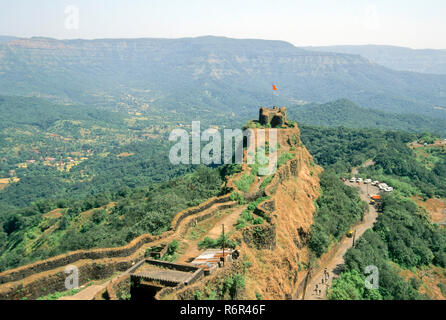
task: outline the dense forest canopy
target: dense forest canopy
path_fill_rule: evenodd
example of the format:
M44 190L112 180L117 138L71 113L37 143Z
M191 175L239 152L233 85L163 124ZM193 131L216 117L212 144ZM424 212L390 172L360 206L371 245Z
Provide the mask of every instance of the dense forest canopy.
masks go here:
M310 103L299 105L292 105L287 109L288 117L292 119L298 119L299 125L303 124L315 126L322 126L337 127L341 126L349 128L373 128L387 130L385 129L399 130L416 133L427 132L435 133L446 138L446 119L433 118L416 114L404 113L394 113L377 110L363 108L346 99L342 99L322 104Z
M387 182L396 188L392 195L384 196L377 222L372 229L367 231L344 256L345 263L342 267L340 277L334 281L327 298L337 300L368 300L383 299L408 300L429 298L418 291L423 282L414 277L406 281L400 274L401 269L416 270L433 266L446 268L446 230L438 225L432 223L427 214L409 197L421 195L426 199L436 196L446 198L446 147L433 145L438 139L429 134L418 134L365 129L325 128L301 126L302 140L313 155L316 161L327 170L321 174L321 195L316 202L317 210L312 228L309 247L318 256L325 252L331 243L338 240L361 216L365 207L360 207L357 191L350 191L338 178L342 176L349 176L353 167L359 167L368 160L373 160L373 165L359 169L359 176ZM366 276L364 272L366 266L376 266L379 271L379 289L367 289L364 284ZM407 144L413 141L421 141L420 147L412 148Z
M383 206L383 213L378 217L378 221L372 230L368 230L358 241L354 248L349 249L344 258L345 262L340 278L333 283L333 287L330 292L329 298L337 300L358 299L409 300L427 298L422 296L418 291L420 284L416 279L407 283L399 274L395 264L402 268L417 268L425 266L434 265L446 268L446 230L434 225L424 216L417 212L417 205L410 200L389 196L384 199ZM368 290L364 288L364 268L370 265L376 266L379 271L379 290Z
M413 150L408 146L409 142L431 138L429 134L417 134L401 132L392 132L373 129L350 129L342 127L332 128L325 128L306 126L301 126L302 140L314 157L317 163L325 168L333 170L339 174L350 175L352 167L358 167L369 160L373 160L376 165L366 168L361 168L360 173L366 177L372 177L376 180L388 181L395 185L400 192L406 195L421 195L428 198L436 195L442 197L446 197L446 151L442 148L429 151L434 159L431 163L422 162L417 155L417 150Z

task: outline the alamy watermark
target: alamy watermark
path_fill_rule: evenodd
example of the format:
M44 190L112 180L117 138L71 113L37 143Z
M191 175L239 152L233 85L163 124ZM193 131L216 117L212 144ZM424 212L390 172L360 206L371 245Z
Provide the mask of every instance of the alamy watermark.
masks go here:
M365 267L364 272L367 276L365 279L365 287L370 290L373 289L379 289L379 270L377 266L373 265L370 265Z
M201 132L200 121L193 121L191 134L183 129L174 129L170 134L168 141L177 142L171 149L169 155L169 159L172 164L203 164L207 165L214 164L242 164L244 160L244 146L246 142L246 163L250 165L256 163L260 165L258 175L269 175L275 173L277 166L277 129L272 128L266 129L246 129L243 131L240 129L223 129L223 138L221 132L213 128L209 128ZM202 148L202 142L208 143Z
M65 280L65 287L67 290L78 289L79 287L79 271L77 267L73 265L70 265L65 268L65 274L67 274L68 275Z
M64 14L65 12L65 19L64 24L66 29L69 30L78 30L79 28L79 8L73 5L68 5L70 6L65 7Z

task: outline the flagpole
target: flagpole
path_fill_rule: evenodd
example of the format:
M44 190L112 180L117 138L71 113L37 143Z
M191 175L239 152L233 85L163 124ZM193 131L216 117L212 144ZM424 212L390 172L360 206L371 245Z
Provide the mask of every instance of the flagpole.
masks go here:
M275 84L273 84L272 87L272 107L274 107L274 92L277 91L277 88Z

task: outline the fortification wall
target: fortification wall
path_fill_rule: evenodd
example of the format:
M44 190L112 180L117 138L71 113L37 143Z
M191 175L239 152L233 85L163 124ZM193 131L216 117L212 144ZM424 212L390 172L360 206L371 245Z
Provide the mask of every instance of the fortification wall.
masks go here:
M100 292L96 295L94 300L102 300L106 296L108 300L125 300L129 297L130 293L131 283L131 279L129 274L125 274L118 277L110 282L104 290Z
M121 247L85 250L79 250L23 266L0 273L0 285L10 282L18 281L34 274L54 269L71 264L77 261L89 259L94 260L108 258L125 257L134 253L145 244L162 239L174 233L169 231L157 236L145 234L138 237L133 240L127 245ZM201 213L213 206L213 205L230 201L230 196L226 195L219 197L214 197L196 207L191 208L184 210L177 214L171 225L171 229L176 230L181 222L186 218L192 215ZM223 205L223 209L228 207ZM218 210L222 209L219 206Z
M0 273L0 284L4 284L10 282L18 281L35 274L47 271L75 263L76 261L83 260L95 260L107 258L116 258L129 256L136 252L142 245L158 240L173 232L169 232L159 236L154 236L147 234L142 235L132 241L127 245L122 247L86 250L81 250L68 253L20 267Z
M25 283L21 281L4 284L0 290L0 300L20 300L24 298L31 299L36 299L42 296L56 292L63 292L67 290L65 287L65 280L67 276L65 272L65 268L61 267L51 273L39 276L29 282ZM85 284L93 280L98 280L107 278L118 272L122 272L131 267L132 263L131 261L122 260L118 261L114 260L109 261L86 263L84 262L75 264L77 265L79 273L79 285Z
M209 276L205 277L203 280L187 286L179 286L175 288L167 288L160 291L155 297L156 299L161 300L165 299L178 300L195 300L195 291L205 292L210 288L217 288L227 278L235 273L240 273L243 268L243 263L240 258L227 266L227 267L219 269ZM242 290L237 298L243 298L243 290Z
M187 217L198 213L210 208L213 205L218 203L222 203L230 201L230 195L226 195L218 197L214 197L199 205L195 207L186 209L178 213L174 218L171 223L171 228L172 230L176 230L181 222Z
M61 255L0 273L0 299L20 299L25 297L30 299L34 299L46 294L61 291L65 291L65 279L67 276L64 271L65 266L74 264L79 267L79 284L82 285L92 280L102 279L111 276L114 272L127 270L135 261L129 257L133 255L146 244L162 240L177 233L180 235L186 232L189 227L195 223L207 219L213 215L218 211L236 206L237 202L227 202L231 199L229 195L214 197L196 207L184 210L177 214L171 225L172 230L166 232L158 236L144 234L133 240L127 245L122 247L86 250L81 250ZM185 219L197 214L197 218L190 221L180 230L177 230L181 222ZM96 271L98 265L106 265L110 272L105 272L99 273ZM111 259L104 264L102 260L106 260ZM216 206L213 209L209 210L212 206ZM118 259L126 257L128 259Z

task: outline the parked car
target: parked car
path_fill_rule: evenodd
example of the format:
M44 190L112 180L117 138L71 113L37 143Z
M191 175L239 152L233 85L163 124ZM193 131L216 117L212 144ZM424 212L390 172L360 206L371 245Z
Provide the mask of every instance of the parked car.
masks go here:
M361 183L363 182L363 179L361 178L357 178L356 182Z
M364 180L365 185L366 184L368 184L372 183L372 180L371 179L368 179Z
M349 180L351 183L357 182L356 181L356 177L355 179L354 177Z
M374 186L378 185L380 182L378 181L373 181L371 184Z

